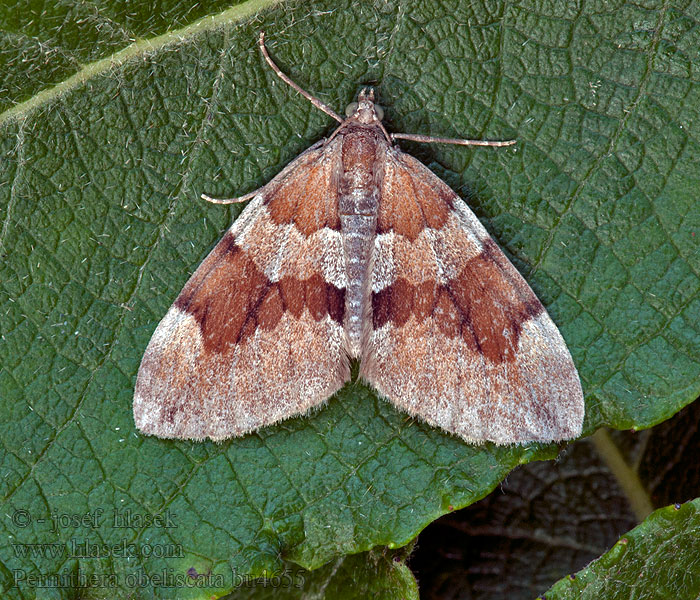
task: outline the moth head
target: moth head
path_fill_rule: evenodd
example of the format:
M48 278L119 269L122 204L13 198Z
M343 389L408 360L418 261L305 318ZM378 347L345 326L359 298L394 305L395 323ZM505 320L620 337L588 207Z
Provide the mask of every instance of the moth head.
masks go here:
M382 107L374 103L375 96L372 87L368 92L366 87L359 93L357 101L350 104L346 107L345 114L349 119L358 121L361 123L368 124L383 120L384 115Z

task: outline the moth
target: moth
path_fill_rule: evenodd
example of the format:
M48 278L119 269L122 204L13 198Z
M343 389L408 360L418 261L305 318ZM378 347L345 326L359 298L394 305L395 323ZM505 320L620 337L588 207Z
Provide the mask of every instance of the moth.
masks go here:
M165 438L224 440L303 414L325 402L350 379L350 359L360 359L360 377L398 409L471 443L505 444L572 439L580 434L585 409L578 374L562 336L527 283L510 263L466 204L426 166L394 145L396 139L502 147L514 143L439 138L386 132L372 91L363 90L343 118L290 80L269 57L261 32L259 44L263 57L280 78L341 124L330 137L311 146L262 188L241 198L211 201L223 203L251 200L222 239L194 273L152 335L137 376L133 408L136 426L143 432Z

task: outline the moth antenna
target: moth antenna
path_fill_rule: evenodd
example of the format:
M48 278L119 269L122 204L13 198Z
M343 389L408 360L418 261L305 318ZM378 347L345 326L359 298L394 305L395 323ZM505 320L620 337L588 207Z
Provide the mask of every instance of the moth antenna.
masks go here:
M273 61L269 55L266 48L264 38L264 31L260 31L259 42L258 41L263 56L268 64L276 74L280 78L291 87L307 99L316 107L334 119L341 123L345 120L328 106L308 92L304 90L283 72Z
M470 146L485 146L498 147L509 146L515 144L517 140L497 141L460 139L458 138L448 138L427 136L418 134L391 133L390 135L393 140L402 139L419 142L430 143L437 143Z
M201 198L209 202L216 204L229 204L246 202L255 196L258 192L258 189L243 196L235 198L223 199L219 199L213 198L205 194L201 194Z

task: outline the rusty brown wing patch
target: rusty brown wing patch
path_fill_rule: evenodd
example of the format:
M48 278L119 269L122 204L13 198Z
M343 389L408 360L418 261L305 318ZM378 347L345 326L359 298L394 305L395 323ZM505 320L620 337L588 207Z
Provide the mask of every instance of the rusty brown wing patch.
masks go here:
M393 148L385 166L385 184L382 190L371 282L372 327L362 354L361 375L399 408L472 442L489 440L500 444L537 440L547 441L573 438L580 434L584 410L582 391L576 369L560 333L527 283L494 243L476 217L449 187L417 160Z
M164 437L218 440L245 433L300 413L328 399L350 377L343 326L345 289L343 244L338 230L337 185L334 165L337 149L331 145L312 149L301 155L254 197L216 247L194 273L154 333L143 358L135 387L134 416L137 427L143 432Z

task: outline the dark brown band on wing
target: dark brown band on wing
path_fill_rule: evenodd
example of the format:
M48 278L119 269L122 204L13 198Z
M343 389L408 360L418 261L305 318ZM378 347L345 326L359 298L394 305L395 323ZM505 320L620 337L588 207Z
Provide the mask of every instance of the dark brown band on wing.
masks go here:
M339 324L343 323L345 291L326 282L320 274L316 274L305 280L285 278L278 282L270 282L266 275L260 271L246 252L236 245L228 232L188 282L174 303L177 308L192 315L200 326L205 349L220 353L224 352L251 336L258 328L269 331L275 328L286 310L299 319L305 306L314 320L319 321L328 315Z
M401 277L382 291L372 294L373 328L377 329L390 322L393 326L400 327L406 323L412 314L418 322L432 317L439 332L449 338L461 336L470 349L480 352L491 362L498 363L515 360L522 323L544 311L543 306L511 265L506 268L496 262L493 249L502 256L493 242L493 248L485 243L483 252L466 263L460 274L444 286L428 281L414 286Z
M414 158L402 153L386 163L382 188L382 199L378 213L377 228L378 234L392 231L414 241L425 227L439 229L444 225L453 206L454 193L431 173L429 177L420 177L428 169Z

